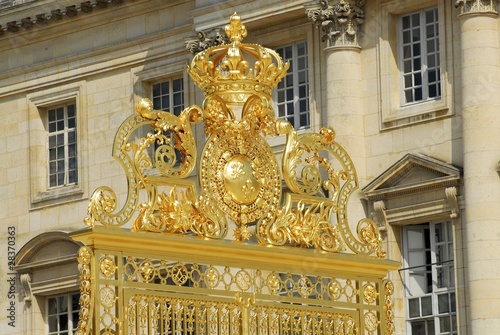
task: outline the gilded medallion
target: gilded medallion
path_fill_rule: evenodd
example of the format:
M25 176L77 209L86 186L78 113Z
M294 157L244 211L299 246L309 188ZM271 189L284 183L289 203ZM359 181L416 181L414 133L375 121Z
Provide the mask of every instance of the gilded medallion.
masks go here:
M280 173L277 162L266 141L258 133L251 133L243 136L235 131L229 131L216 132L212 135L204 148L211 150L203 150L200 168L200 185L202 196L211 197L229 217L239 225L245 225L261 218L273 207L277 208L281 194L281 182Z

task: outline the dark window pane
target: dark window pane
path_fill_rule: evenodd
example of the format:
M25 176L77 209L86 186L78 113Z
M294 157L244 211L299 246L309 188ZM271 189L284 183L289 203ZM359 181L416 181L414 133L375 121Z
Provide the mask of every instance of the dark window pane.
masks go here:
M57 185L64 185L64 173L59 173L57 176Z
M422 316L432 315L432 300L430 296L426 296L421 298L421 306Z
M170 106L169 96L162 96L161 101L161 109L163 110L167 110L171 107Z
M307 92L306 88L308 88L304 85L303 85L299 87L299 98L302 98L307 96Z
M68 132L68 144L72 144L76 142L76 134L73 130L72 132Z
M307 105L307 100L300 100L299 103L299 111L302 112L306 111L308 110ZM302 122L301 123L302 125Z
M76 126L76 120L75 118L71 118L69 119L68 120L68 128L75 128Z
M289 89L287 89L286 92L286 100L288 101L292 101L294 99L294 95L293 88Z
M55 316L49 316L48 319L49 332L56 332L59 330L58 327L58 320L57 315L53 315Z
M426 27L426 37L429 38L435 37L434 36L435 32L434 27L434 25L430 25Z
M61 106L60 108L57 108L56 113L56 119L59 120L64 119L64 110Z
M284 102L284 92L283 90L279 90L278 93L278 102Z
M426 321L414 321L416 322L411 322L411 334L414 335L427 335L426 331L425 322Z
M63 158L64 156L64 148L65 147L61 146L57 148L57 158Z
M59 317L59 322L60 330L68 330L68 315L66 314L61 314Z
M182 90L183 88L183 84L182 79L177 79L173 81L173 92L178 92Z
M309 124L308 119L308 115L306 112L305 114L301 114L300 117L300 126L302 127L310 125Z
M410 42L411 40L411 35L409 30L403 32L403 43L405 43L405 44Z
M402 21L403 29L406 29L410 27L410 20L409 16L406 16L402 18Z
M414 85L417 86L422 85L422 77L420 72L414 74Z
M64 171L64 160L61 160L57 161L57 171L59 172Z
M58 121L57 124L57 131L61 131L64 130L64 120L60 120L62 121Z
M419 42L420 40L420 29L418 28L412 30L412 41L415 42Z
M48 111L48 116L49 122L52 122L56 120L56 116L55 111L54 109Z
M408 88L413 86L412 77L411 75L405 75L404 78L404 82L405 88Z
M421 69L421 59L419 58L414 58L413 61L413 71L420 71Z
M404 66L403 71L404 73L408 73L411 72L411 61L409 60L405 60L404 62Z
M76 171L70 171L69 174L69 183L76 183L77 181L77 175Z
M409 302L409 317L412 318L416 317L420 317L420 312L419 299L417 298L413 299L409 299L408 304Z
M430 10L425 12L426 23L431 23L435 21L434 14L434 10Z
M423 99L422 94L422 88L416 88L415 91L415 101L419 101Z
M406 90L405 93L405 98L407 103L412 102L413 102L413 97L412 90Z
M298 43L297 45L298 55L305 55L307 53L306 50L306 43Z
M447 293L439 295L438 296L438 310L440 314L447 313L451 310L450 309L449 298Z
M75 105L73 104L71 104L67 106L68 113L68 117L71 118L75 116Z
M440 333L447 333L451 331L450 322L450 317L448 316L444 316L446 317L440 317L439 320L439 324L440 330L439 328Z
M414 57L419 56L421 55L420 48L421 48L420 43L416 43L418 44L413 44L413 55Z
M434 98L432 97L437 97L438 95L437 89L437 85L435 84L431 84L433 85L429 85L429 97Z
M57 186L57 184L56 175L50 175L49 180L49 186L52 187Z
M153 108L157 110L160 110L161 108L161 98L157 97L153 98Z
M161 91L160 86L160 84L154 84L153 87L153 97L159 96Z
M403 57L406 59L411 57L411 47L409 46L405 46L403 49Z
M162 95L169 94L170 92L170 88L169 90L170 83L168 82L163 82L165 83L161 83L161 93Z
M174 105L178 105L182 104L182 94L178 93L177 93L175 94L174 95Z
M285 107L282 103L282 105L279 105L278 108L278 116L280 117L284 117L285 115Z
M412 15L412 21L411 23L412 27L419 26L420 24L420 15L417 13Z

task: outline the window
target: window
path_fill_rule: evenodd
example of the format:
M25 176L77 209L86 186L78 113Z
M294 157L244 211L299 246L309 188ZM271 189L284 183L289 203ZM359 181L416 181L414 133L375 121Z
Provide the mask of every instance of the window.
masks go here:
M71 335L75 333L78 324L80 307L79 304L80 293L71 293L69 294L60 295L47 298L47 315L48 335Z
M290 65L287 74L277 86L275 99L278 113L278 118L287 120L293 125L295 129L307 128L310 126L309 95L308 64L308 59L307 42L304 41L277 48L275 49L284 61L289 61Z
M457 334L457 328L455 294L452 225L448 220L444 222L432 223L407 226L403 228L404 258L405 298L406 304L407 334L412 335Z
M412 13L407 15L401 16L400 21L399 38L400 42L399 47L399 66L402 77L402 105L423 101L440 98L441 94L439 42L438 12L437 8L433 8Z
M183 78L175 78L177 79L172 79L153 84L152 87L152 91L153 109L159 110L168 111L178 116L184 108L184 97Z
M49 188L57 187L74 184L78 183L77 153L76 130L76 111L75 104L68 104L47 110L48 147L48 178Z
M379 44L377 61L380 71L379 79L380 129L386 130L436 120L450 116L454 114L452 88L452 78L456 76L453 61L453 23L456 19L456 14L448 10L447 2L432 0L409 0L405 1L393 0L387 0L380 3L379 20L373 20L372 27L366 29L367 33L371 31L371 37Z

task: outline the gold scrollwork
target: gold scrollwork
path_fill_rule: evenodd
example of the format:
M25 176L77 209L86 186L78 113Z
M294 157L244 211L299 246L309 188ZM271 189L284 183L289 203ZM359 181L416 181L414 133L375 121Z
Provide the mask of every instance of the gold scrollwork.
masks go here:
M343 246L336 226L330 225L331 212L335 210L332 202L326 199L323 201L310 197L296 197L287 193L284 208L274 213L269 214L258 222L257 229L257 237L261 243L267 243L277 245L282 245L287 242L299 246L320 248L326 251L330 251L337 252L342 250ZM300 199L294 204L294 198Z
M94 293L93 295L94 290L92 280L92 272L91 263L94 257L92 249L86 246L81 246L78 252L77 260L80 265L80 297L79 302L80 306L79 319L76 331L76 335L88 335L92 327L91 325L91 321L93 317Z
M383 284L384 288L385 298L384 302L385 320L386 335L395 335L394 314L394 308L393 303L391 297L394 292L394 286L391 280L384 280Z

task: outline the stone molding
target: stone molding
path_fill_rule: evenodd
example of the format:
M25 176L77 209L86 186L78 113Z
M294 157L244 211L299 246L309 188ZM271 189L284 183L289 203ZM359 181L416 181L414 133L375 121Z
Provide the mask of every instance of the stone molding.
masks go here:
M455 0L455 7L460 8L460 14L480 14L485 13L491 14L493 13L498 14L496 10L495 5L496 0Z
M372 216L381 231L389 225L402 225L423 222L440 219L457 219L463 207L460 203L462 197L458 195L459 188L462 184L460 169L436 159L419 154L407 154L364 188L363 191L372 208Z
M0 36L6 33L16 33L24 31L28 31L36 27L46 26L51 23L59 21L65 17L72 18L77 17L81 13L91 13L95 8L100 9L105 9L112 5L121 5L124 0L88 0L76 4L49 10L46 12L35 13L32 15L27 17L23 17L17 20L4 23L4 25L0 24Z
M361 26L364 22L365 17L364 8L365 0L322 0L317 4L305 9L309 19L314 23L317 28L322 30L322 41L327 41L327 47L359 47L359 38L361 34Z
M193 55L214 46L231 43L227 37L223 28L214 28L212 29L198 32L196 37L187 39L185 41L186 45L186 49Z

